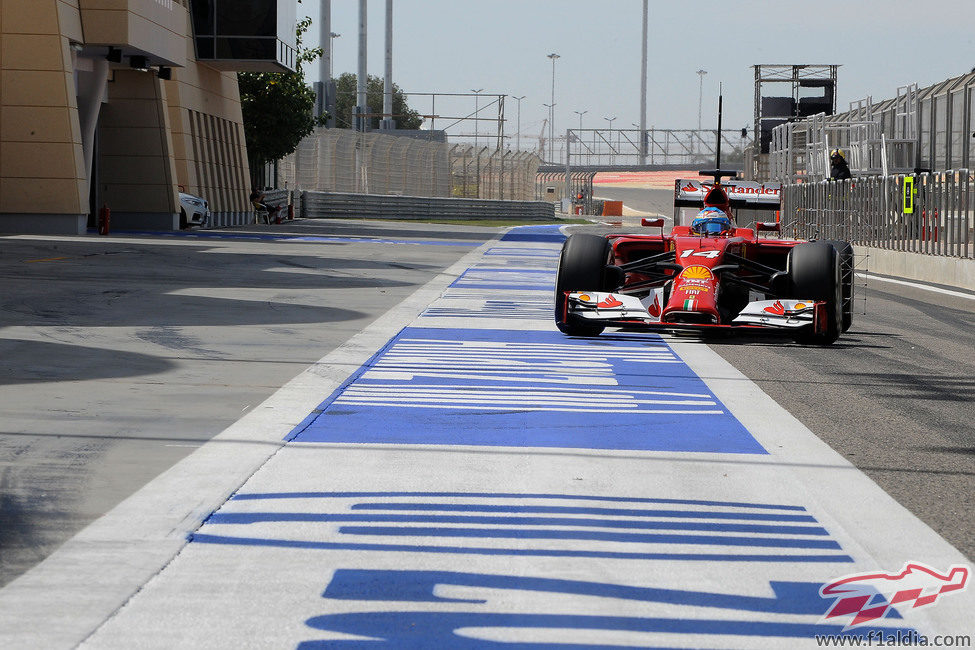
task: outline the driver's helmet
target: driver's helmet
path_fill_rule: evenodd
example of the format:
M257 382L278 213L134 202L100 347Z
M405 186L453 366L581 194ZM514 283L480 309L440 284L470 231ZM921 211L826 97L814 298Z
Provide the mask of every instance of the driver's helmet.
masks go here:
M692 222L691 229L693 233L703 235L718 235L732 231L732 224L726 213L721 209L713 207L708 207L699 212Z

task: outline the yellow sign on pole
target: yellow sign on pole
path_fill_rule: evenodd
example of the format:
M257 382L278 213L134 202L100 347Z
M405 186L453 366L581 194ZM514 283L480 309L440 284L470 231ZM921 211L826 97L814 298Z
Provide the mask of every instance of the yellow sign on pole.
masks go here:
M915 193L914 184L914 178L911 176L905 176L903 183L903 214L912 214L914 210L914 197Z

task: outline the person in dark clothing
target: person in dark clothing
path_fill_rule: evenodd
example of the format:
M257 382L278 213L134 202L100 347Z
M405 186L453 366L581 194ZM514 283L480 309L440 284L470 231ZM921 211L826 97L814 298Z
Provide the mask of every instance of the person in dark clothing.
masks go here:
M830 173L830 179L835 180L850 179L852 176L849 166L846 161L843 152L839 149L833 149L830 154L830 162L831 166Z
M268 213L269 220L275 220L284 206L271 206L267 204L265 194L255 188L250 195L250 200L257 211L266 210Z

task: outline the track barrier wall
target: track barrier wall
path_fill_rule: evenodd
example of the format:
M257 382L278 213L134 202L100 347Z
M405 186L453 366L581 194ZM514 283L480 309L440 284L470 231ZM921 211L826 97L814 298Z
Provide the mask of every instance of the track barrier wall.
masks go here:
M450 219L528 219L549 220L554 218L554 207L552 203L541 201L523 201L401 196L332 192L306 192L301 193L301 216L308 218Z

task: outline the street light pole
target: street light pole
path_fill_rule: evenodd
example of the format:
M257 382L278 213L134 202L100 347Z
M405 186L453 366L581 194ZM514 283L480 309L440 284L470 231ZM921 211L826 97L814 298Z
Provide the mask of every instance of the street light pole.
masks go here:
M516 144L516 150L520 152L520 101L527 96L522 96L518 97L512 97L518 102L517 111L517 121Z
M555 63L558 58L560 58L560 55L556 53L551 53L546 56L552 60L552 72L551 95L551 101L549 127L550 136L549 143L549 159L554 162L554 121L555 115L554 111L555 103Z
M483 91L483 87L482 89L470 89L475 95L475 112L474 116L475 122L475 150L477 150L479 129L478 128L479 102L479 93Z
M554 105L550 104L543 104L548 110L550 116L553 114ZM550 128L549 139L549 149L551 153L551 144L550 140L552 136ZM544 162L545 152L543 147L541 152ZM544 128L544 123L543 126Z
M603 119L609 122L610 140L610 148L611 146L610 155L610 165L613 165L615 161L614 151L612 143L612 123L617 119L617 115L611 118L603 116L605 117Z
M582 129L582 116L588 112L588 110L580 112L581 111L574 111L578 116L579 114L579 126L580 132Z
M699 132L702 128L702 110L703 88L703 78L708 72L700 68L696 73L700 76L699 95L699 104L698 127Z

